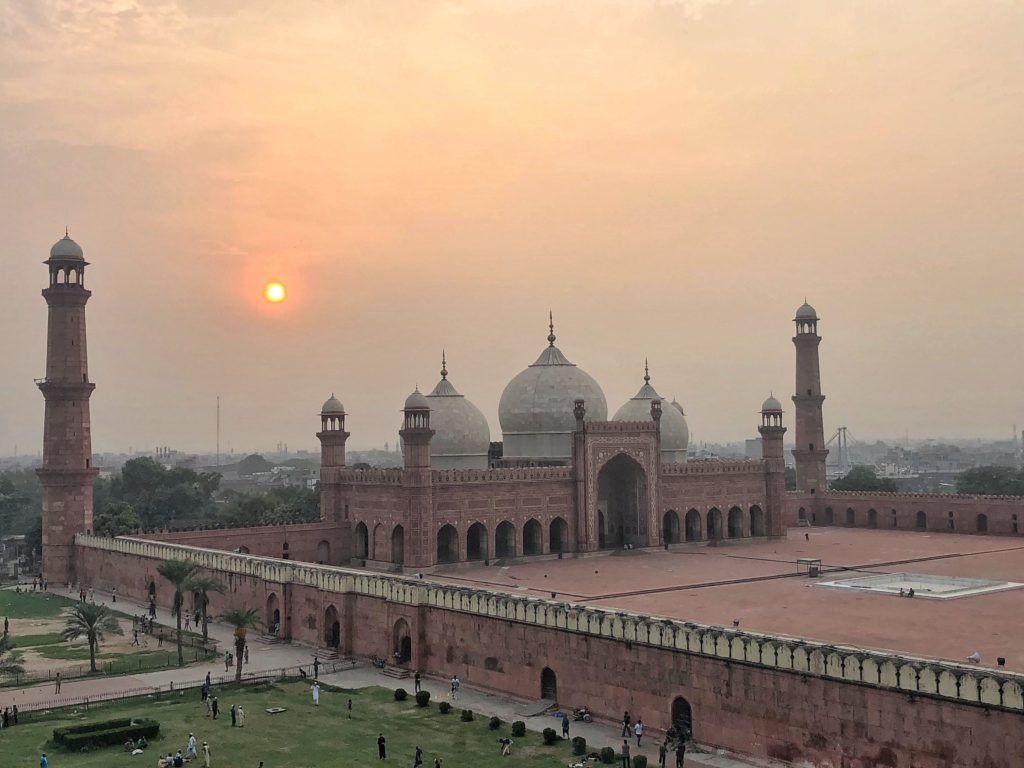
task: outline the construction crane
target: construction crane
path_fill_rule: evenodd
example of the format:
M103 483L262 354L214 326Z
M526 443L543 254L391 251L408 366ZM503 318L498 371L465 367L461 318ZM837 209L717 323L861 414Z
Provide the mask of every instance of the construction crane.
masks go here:
M826 449L836 442L836 449L834 453L837 462L828 466L835 470L839 476L844 476L851 470L851 465L849 456L848 439L850 437L847 426L840 426L826 444Z

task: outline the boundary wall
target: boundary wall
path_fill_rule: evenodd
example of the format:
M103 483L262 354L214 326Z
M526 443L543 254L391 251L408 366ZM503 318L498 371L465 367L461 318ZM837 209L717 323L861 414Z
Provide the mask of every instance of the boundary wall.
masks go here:
M395 646L409 642L414 667L445 677L457 672L467 683L527 698L538 698L542 677L557 678L558 697L563 706L589 705L599 716L614 721L625 708L656 729L667 729L681 700L692 712L694 737L700 743L739 752L828 768L863 768L880 765L896 768L995 768L1006 764L1006 755L1024 754L1024 674L708 625L433 583L424 580L142 540L78 535L76 541L79 573L88 585L142 597L161 560L189 557L228 583L226 595L211 595L214 615L225 606L241 604L281 612L284 636L313 645L323 645L330 620L339 621L342 652L359 656L389 656ZM168 605L174 593L157 575L157 602Z

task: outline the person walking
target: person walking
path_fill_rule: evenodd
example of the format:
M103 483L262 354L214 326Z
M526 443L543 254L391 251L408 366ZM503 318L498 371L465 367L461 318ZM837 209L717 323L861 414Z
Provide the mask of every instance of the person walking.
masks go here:
M62 682L61 677L61 673L58 671L55 676L55 694L59 694L61 691L61 684Z
M567 713L563 711L562 716L562 720L561 724L562 736L563 739L568 739L569 735L570 726L570 722Z
M641 747L641 740L644 733L644 727L641 718L638 718L636 723L634 727L634 733L636 737L638 749Z
M314 683L311 688L312 692L312 697L314 706L319 706L319 701L320 691L318 683Z
M676 768L683 768L686 748L685 743L685 738L682 738L679 742L676 748Z
M452 701L456 700L457 689L456 684L456 677L453 675L450 682L450 697Z
M434 763L433 764L433 768L442 768L443 760L441 757L435 757Z
M18 707L15 703L12 708L12 717L13 725L18 725L18 716L19 714Z
M212 699L211 703L212 719L216 720L218 716L219 712L219 701L215 695Z
M623 742L621 754L622 758L622 768L631 768L630 747L628 739L624 739Z
M413 768L419 768L423 765L422 754L422 749L418 745L415 747L414 764Z
M48 762L47 758L46 753L42 753L40 760L40 768L48 768Z
M421 690L421 676L419 671L416 671L414 678L414 692L418 694Z
M190 733L188 740L186 752L186 760L193 760L197 758L197 748L196 739L193 733Z
M347 702L348 719L352 719L352 711L353 705L352 700L350 697Z
M237 717L236 706L232 703L230 710L231 726L235 727L237 723Z
M244 651L244 664L248 665L249 663L249 647L250 646L246 645Z
M237 711L238 723L238 727L244 727L245 713L243 707L239 704Z
M385 746L386 742L385 738L381 732L377 740L378 750L379 759L382 760L386 759L386 748Z
M211 682L211 673L208 671L206 674L205 683L207 688L209 689L212 683Z
M318 679L319 672L320 666L320 662L318 657L314 657L313 669L314 673L314 680Z
M203 743L203 750L204 768L211 768L211 754L208 743L205 740Z
M662 742L659 747L659 768L666 768L667 750L666 743Z
M629 712L625 710L623 717L623 721L622 736L628 738L630 735L631 718Z

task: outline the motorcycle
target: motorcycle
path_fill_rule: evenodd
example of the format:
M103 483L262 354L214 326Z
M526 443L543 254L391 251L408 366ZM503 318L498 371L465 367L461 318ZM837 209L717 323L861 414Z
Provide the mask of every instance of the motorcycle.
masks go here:
M592 716L590 711L586 706L581 708L574 708L573 713L573 719L576 721L580 721L589 723L592 722Z

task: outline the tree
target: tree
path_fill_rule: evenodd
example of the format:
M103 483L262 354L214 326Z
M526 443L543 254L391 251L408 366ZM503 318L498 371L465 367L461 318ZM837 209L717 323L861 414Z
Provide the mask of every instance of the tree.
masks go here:
M84 636L88 641L90 656L90 668L92 672L96 672L96 652L100 642L105 640L106 633L117 634L124 634L116 618L106 606L94 603L84 602L79 602L72 607L68 614L65 627L60 634L64 640L73 640Z
M18 675L23 673L24 669L20 655L14 652L14 646L9 636L0 636L0 677Z
M237 471L239 475L246 476L250 476L257 473L269 472L274 466L262 456L258 454L250 454L240 461L237 465Z
M1002 466L981 466L972 468L960 473L956 479L957 494L985 495L1024 495L1024 471Z
M874 467L863 465L852 468L844 477L834 480L830 486L832 490L843 491L888 492L896 492L897 488L894 480L890 478L878 478Z
M786 467L784 472L785 484L785 490L789 491L796 490L796 472L794 467Z
M97 535L106 536L119 536L137 532L142 526L142 522L131 505L126 502L108 502L105 508L94 517L94 531Z
M178 656L178 666L184 666L182 647L182 620L181 611L183 603L183 591L198 569L198 565L192 561L175 559L162 562L157 568L158 572L174 585L175 591L173 601L173 612L176 617L176 641Z
M232 607L223 612L220 616L220 620L234 627L236 675L236 683L241 681L243 658L246 646L247 630L259 626L258 610L252 608L238 607Z
M226 585L214 576L209 574L195 573L185 586L186 590L200 593L201 597L200 607L202 624L202 631L204 640L208 640L208 615L209 593L214 592L223 594L226 589Z

